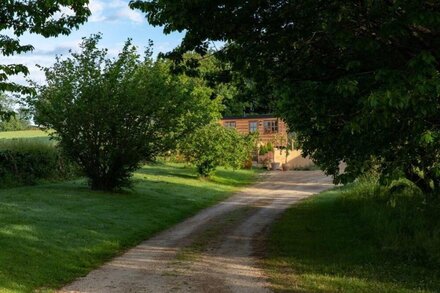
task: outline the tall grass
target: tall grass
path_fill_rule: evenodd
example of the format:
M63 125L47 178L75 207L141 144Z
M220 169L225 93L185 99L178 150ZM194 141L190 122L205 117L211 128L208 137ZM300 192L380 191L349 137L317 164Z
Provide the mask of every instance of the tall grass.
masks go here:
M368 234L374 237L381 249L388 254L393 255L403 260L431 266L440 266L440 202L426 202L425 196L412 184L403 180L398 181L387 187L378 185L375 179L370 177L362 179L343 190L341 198L342 204L357 214L365 229L369 229Z
M275 292L393 292L397 293L424 292L440 292L440 211L438 203L427 203L423 194L412 185L404 181L399 181L388 187L379 186L374 178L370 176L349 185L333 189L307 199L291 207L272 228L267 243L268 252L263 262L269 276Z

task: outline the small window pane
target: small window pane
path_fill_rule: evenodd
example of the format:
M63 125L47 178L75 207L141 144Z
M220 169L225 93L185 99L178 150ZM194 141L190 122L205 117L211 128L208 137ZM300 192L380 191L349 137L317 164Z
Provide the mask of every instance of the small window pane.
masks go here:
M276 120L266 120L268 121L264 121L263 126L264 124L264 133L277 133L278 131L278 121Z
M224 122L224 126L227 128L236 128L236 122L234 121L226 121L228 122Z
M257 132L258 130L258 122L254 121L250 122L249 123L249 132L252 133Z

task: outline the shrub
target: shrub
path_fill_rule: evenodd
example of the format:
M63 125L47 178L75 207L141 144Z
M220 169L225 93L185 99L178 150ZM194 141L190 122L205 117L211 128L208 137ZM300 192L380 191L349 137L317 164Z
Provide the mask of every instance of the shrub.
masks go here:
M59 149L54 144L30 139L15 139L11 140L0 140L0 186L5 187L34 184L41 180L60 180L74 177L78 174L76 166L62 155Z
M197 168L199 174L203 177L210 177L217 167L222 165L227 167L238 168L242 167L245 162L248 161L255 146L255 139L253 135L245 136L241 135L234 129L226 128L216 123L214 123L198 129L191 135L186 140L181 146L182 152L189 162L193 163Z
M273 146L271 142L269 142L265 145L261 145L259 149L259 154L263 156L264 155L265 155L270 152L274 151L274 150Z
M211 98L211 91L190 78L170 74L170 64L161 60L154 62L148 49L143 60L137 53L137 49L128 41L116 59L108 59L106 50L97 49L100 35L84 40L81 46L82 52L74 54L65 60L58 59L53 67L44 69L48 85L38 86L38 94L30 102L35 108L37 122L55 131L60 145L68 156L80 166L89 180L92 189L112 190L131 185L130 178L133 171L137 169L142 161L150 161L174 148L179 140L194 129L211 121L216 112L217 100Z
M263 156L264 155L268 153L268 151L266 145L262 145L261 147L260 145L259 151L259 155Z

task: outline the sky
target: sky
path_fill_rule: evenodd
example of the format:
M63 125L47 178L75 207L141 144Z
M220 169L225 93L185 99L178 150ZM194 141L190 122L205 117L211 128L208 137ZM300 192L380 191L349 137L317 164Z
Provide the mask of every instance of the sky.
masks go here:
M44 74L34 65L38 64L47 67L54 63L56 55L69 55L69 50L78 51L81 38L90 36L91 34L102 33L101 46L109 49L109 56L116 56L122 48L125 41L129 38L133 38L133 44L139 47L140 53L147 45L150 38L154 43L154 54L156 55L160 52L166 52L171 50L179 44L184 34L174 33L167 35L163 34L162 28L149 25L144 14L138 11L132 10L128 7L129 0L90 0L89 7L92 13L87 23L83 24L78 30L74 30L69 36L60 36L47 39L37 35L26 34L20 38L22 44L30 44L34 46L34 51L24 54L12 56L0 56L0 64L13 64L18 63L27 65L31 73L27 77L21 76L13 76L9 80L22 84L26 84L26 80L29 78L37 82L44 82Z

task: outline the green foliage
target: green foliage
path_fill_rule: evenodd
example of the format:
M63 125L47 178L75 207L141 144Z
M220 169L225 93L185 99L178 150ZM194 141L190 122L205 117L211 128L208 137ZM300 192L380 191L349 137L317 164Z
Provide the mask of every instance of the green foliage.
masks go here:
M89 0L80 0L76 1L60 0L47 1L33 0L18 0L14 1L2 1L0 5L0 14L2 19L0 22L0 39L0 55L7 56L33 51L33 46L29 44L22 44L18 38L25 33L37 34L46 37L57 36L61 34L66 35L70 33L71 29L78 28L79 25L85 22L90 14L88 7ZM23 74L27 75L29 72L26 66L22 64L0 64L0 92L8 91L24 93L29 93L32 89L8 81L8 77L12 75ZM67 14L62 11L68 8L71 13ZM0 106L0 115L2 114L2 110Z
M439 67L440 53L440 4L436 1L401 0L391 1L368 1L364 2L332 0L306 1L240 1L195 1L189 2L161 0L136 0L131 2L131 6L146 13L150 24L164 26L164 32L185 31L185 36L180 46L167 55L176 60L184 51L195 50L202 53L207 52L209 42L213 40L227 41L225 47L216 54L223 60L230 62L232 68L250 77L259 87L268 89L267 102L277 99L278 111L298 137L298 142L305 155L310 155L326 172L335 176L337 182L350 182L367 171L372 158L379 167L384 178L392 177L396 170L418 185L426 194L440 191L440 150L437 146L440 141L439 107L440 75ZM348 165L343 175L338 172L341 160Z
M0 132L7 131L14 131L25 130L29 128L29 120L25 117L23 109L19 109L18 112L14 110L14 99L4 94L0 94L0 107L3 111L3 115L0 115Z
M206 85L214 90L212 96L221 98L223 106L222 112L223 116L238 115L245 113L259 113L263 114L272 113L275 109L273 103L263 102L263 98L268 93L263 89L258 87L258 85L238 72L234 71L230 62L222 60L216 56L214 51L209 51L205 56L192 52L188 52L183 55L180 63L173 63L173 73L183 73L192 77L200 78L205 81Z
M262 145L259 147L259 154L261 155L265 155L270 152L274 151L274 150L273 146L271 142L266 143L268 144Z
M29 129L29 121L22 119L19 115L15 114L7 120L5 121L0 121L0 131L17 131Z
M211 99L212 90L204 86L201 81L184 75L176 76L169 72L169 62L160 60L153 63L149 47L142 61L135 48L128 40L117 59L106 59L107 51L98 49L99 34L83 40L80 53L73 53L71 57L64 60L58 59L52 68L44 68L48 85L37 86L38 94L29 101L35 111L36 122L55 131L53 135L68 157L77 162L89 179L92 189L111 190L129 185L131 173L138 168L141 161L150 161L169 150L174 148L177 142L199 126L218 118L219 104L216 99Z
M151 25L164 27L164 34L176 31L185 31L185 36L181 44L173 51L165 55L179 63L183 60L182 56L186 53L194 51L203 56L215 55L218 60L228 65L221 73L229 77L229 81L237 91L232 99L225 100L225 115L242 115L244 111L251 113L273 113L278 102L273 94L273 85L267 81L271 79L264 70L279 65L277 61L277 49L290 40L290 36L282 36L276 35L277 29L282 28L284 23L289 21L283 19L289 16L290 11L282 6L289 2L281 1L269 2L236 0L232 1L205 1L179 2L164 0L133 0L129 2L131 8L138 9L147 14L148 21ZM213 50L211 44L213 40L227 43L223 48ZM280 19L273 20L268 18L277 13L281 14ZM266 58L267 64L260 64L261 58ZM242 75L245 67L248 74ZM284 69L279 75L285 75ZM290 42L287 47L293 48ZM265 51L260 50L265 46ZM274 9L278 6L282 9Z
M31 139L12 139L10 140L0 140L0 187L6 187L24 185L31 185L43 180L58 180L72 178L78 174L76 166L68 160L62 156L60 150L53 145L49 143Z
M356 212L363 227L371 233L372 237L384 252L404 261L428 267L440 267L440 221L437 216L440 211L440 200L427 204L423 195L413 183L403 179L395 181L387 187L379 185L377 181L367 177L362 177L359 181L341 191L342 206L347 209L352 209Z
M253 135L246 136L242 136L234 129L226 128L216 123L212 123L198 129L185 140L181 145L181 151L186 156L187 160L196 166L199 174L204 177L208 177L212 175L215 170L218 166L224 166L231 167L235 169L242 167L245 162L250 158L252 152L255 147L255 139Z

